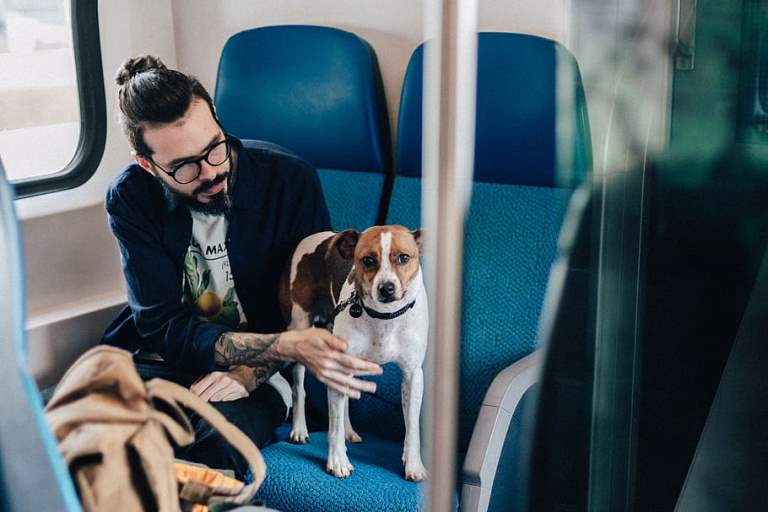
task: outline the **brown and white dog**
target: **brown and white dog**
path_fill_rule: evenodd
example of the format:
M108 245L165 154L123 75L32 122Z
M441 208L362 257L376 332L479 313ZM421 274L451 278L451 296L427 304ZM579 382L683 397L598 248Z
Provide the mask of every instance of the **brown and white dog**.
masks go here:
M290 329L306 328L315 325L332 325L333 333L346 340L348 345L347 353L380 364L394 362L401 368L403 375L401 394L406 431L403 452L406 479L420 481L427 477L420 453L419 417L423 394L423 377L422 366L426 352L428 329L428 307L419 259L421 251L421 231L412 232L401 226L376 226L359 233L353 230L317 233L306 238L298 245L283 276L280 288L280 302ZM346 454L345 439L355 442L362 441L349 422L348 397L328 387L329 425L327 471L338 477L348 477L354 469ZM293 442L306 443L308 438L305 414L304 367L296 363L293 372L293 422L290 437Z

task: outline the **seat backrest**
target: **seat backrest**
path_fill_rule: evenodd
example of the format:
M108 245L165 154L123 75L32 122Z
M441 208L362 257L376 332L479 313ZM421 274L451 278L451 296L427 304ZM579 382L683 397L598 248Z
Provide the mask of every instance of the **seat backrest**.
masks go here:
M556 254L559 229L572 188L584 179L591 167L591 147L584 94L576 60L564 47L553 41L530 35L480 32L478 50L476 141L472 195L465 233L462 331L460 371L459 449L466 449L483 396L497 372L536 349L537 325L549 271ZM387 221L415 228L420 224L421 170L421 121L423 45L414 51L407 70L401 100L397 139L397 171ZM379 385L380 393L394 393L395 385Z
M392 162L388 115L378 64L374 51L364 40L352 33L329 27L293 25L256 28L235 34L225 44L219 63L215 95L217 114L227 132L241 138L266 140L284 146L311 163L317 168L329 208L334 229L352 227L362 229L377 223L383 213L384 187L391 186Z
M13 195L10 185L6 182L2 162L0 162L0 266L0 286L3 292L0 296L0 370L3 376L3 393L0 402L0 438L2 442L0 453L0 500L3 510L54 510L71 511L80 510L77 496L43 414L42 403L38 390L27 368L27 352L25 328L25 284L19 232L13 206Z

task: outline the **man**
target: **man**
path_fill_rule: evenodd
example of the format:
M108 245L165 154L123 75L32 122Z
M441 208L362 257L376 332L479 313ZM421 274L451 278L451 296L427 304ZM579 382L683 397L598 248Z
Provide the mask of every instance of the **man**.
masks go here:
M224 132L217 119L210 96L196 79L167 68L155 57L143 56L126 61L117 74L121 125L131 145L136 163L123 171L110 185L105 202L111 229L118 242L128 293L128 305L105 332L103 341L136 352L159 353L162 363L136 365L144 378L162 376L190 386L191 391L210 402L260 446L272 439L274 428L286 419L291 390L277 372L286 362L299 361L322 382L354 398L375 390L375 384L353 377L382 373L379 366L344 354L346 342L321 329L279 332L284 327L277 301L277 282L293 248L308 234L329 229L329 216L316 173L310 165L276 145L260 143L247 147ZM196 442L181 456L216 467L230 467L243 479L246 468L238 455L204 422L195 417Z

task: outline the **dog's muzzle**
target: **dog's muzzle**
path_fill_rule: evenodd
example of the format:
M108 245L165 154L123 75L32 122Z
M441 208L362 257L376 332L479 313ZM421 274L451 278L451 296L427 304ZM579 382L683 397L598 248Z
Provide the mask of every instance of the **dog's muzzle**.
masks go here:
M391 302L395 300L396 287L395 283L387 281L380 284L378 288L378 297L380 302L385 303Z

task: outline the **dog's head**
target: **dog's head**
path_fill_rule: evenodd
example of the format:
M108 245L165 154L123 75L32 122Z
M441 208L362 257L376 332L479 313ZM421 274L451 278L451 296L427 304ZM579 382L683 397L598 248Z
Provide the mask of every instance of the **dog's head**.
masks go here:
M359 234L353 230L348 230L338 233L334 245L344 259L354 259L354 277L358 291L375 302L388 303L402 299L419 271L419 258L421 254L421 230L411 231L404 227L398 225L374 226Z

